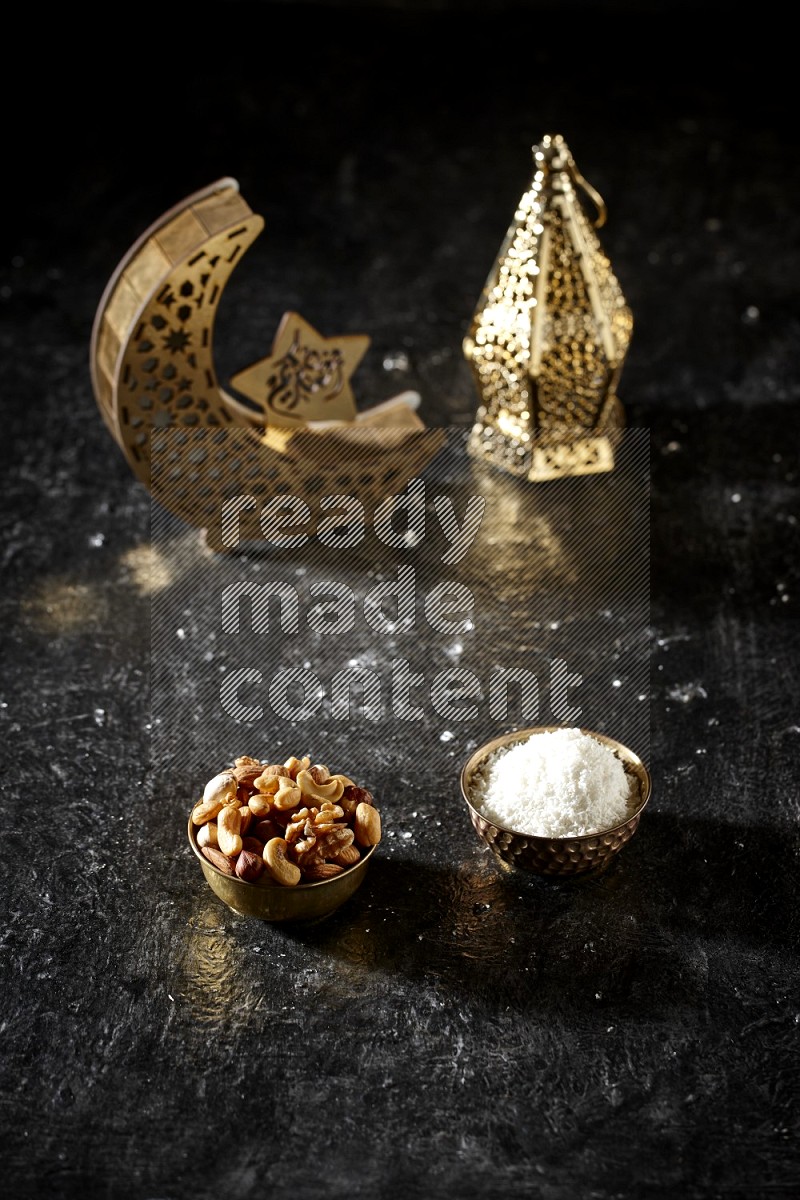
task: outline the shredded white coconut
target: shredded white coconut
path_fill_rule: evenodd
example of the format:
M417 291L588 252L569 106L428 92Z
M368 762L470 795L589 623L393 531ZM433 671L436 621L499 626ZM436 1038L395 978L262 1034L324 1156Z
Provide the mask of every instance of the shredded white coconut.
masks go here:
M576 728L563 728L532 735L526 740L496 751L487 761L481 778L477 779L477 807L484 816L507 829L532 836L557 837L582 836L612 828L626 819L630 811L631 786L622 763L608 746Z

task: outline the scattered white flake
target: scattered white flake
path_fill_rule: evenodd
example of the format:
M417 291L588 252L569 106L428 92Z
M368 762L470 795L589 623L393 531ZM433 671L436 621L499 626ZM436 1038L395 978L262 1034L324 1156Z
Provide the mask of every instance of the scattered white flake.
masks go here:
M672 440L663 447L662 453L667 454L671 454L680 451L682 445L676 440Z
M621 762L609 747L577 728L565 728L533 735L524 741L497 751L488 759L482 780L478 781L476 805L483 815L505 828L534 836L556 837L579 836L611 828L625 820L629 812L631 785Z
M745 310L742 316L743 323L748 324L755 324L760 318L760 311L758 307L754 305L750 305Z
M680 642L692 640L691 639L690 635L682 633L661 637L657 639L657 646L660 648L669 648L673 642Z
M387 371L407 371L410 365L408 355L401 350L396 352L388 353L383 360L383 368Z
M186 631L182 628L178 628L176 631L176 635L180 640L184 640L186 637Z
M730 499L732 503L736 504L740 503L742 498L740 493L736 492L732 494Z
M697 698L707 699L707 693L704 687L698 682L690 682L685 684L678 684L669 689L667 693L668 698L685 704Z
M104 709L100 708L96 708L93 714L95 723L98 727L102 727L105 723L106 714Z
M444 742L448 742L453 740L455 736L453 732L448 730L444 730L440 735L440 741Z
M105 536L101 531L90 536L88 540L89 545L94 548L101 548L105 541Z
M620 688L622 685L622 681L618 679L614 679L612 682L612 687L616 688Z

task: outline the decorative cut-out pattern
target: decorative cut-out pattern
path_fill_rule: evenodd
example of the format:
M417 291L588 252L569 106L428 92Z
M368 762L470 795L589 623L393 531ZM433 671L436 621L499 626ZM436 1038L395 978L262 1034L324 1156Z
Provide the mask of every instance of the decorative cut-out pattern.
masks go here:
M263 414L235 399L220 387L214 366L213 345L214 321L219 301L235 265L264 226L238 193L237 181L226 179L192 196L165 215L130 250L111 279L99 306L92 337L91 366L94 391L104 420L138 478L170 512L205 530L212 545L225 500L240 493L254 493L262 503L272 495L309 490L335 493L346 487L359 496L367 509L382 498L385 481L397 478L399 486L427 464L443 443L443 432L428 431L408 405L387 416L356 412L347 380L369 342L361 335L341 338L331 347L296 314L286 314L278 336L290 320L304 336L285 348L294 352L293 364L283 361L273 373L274 407L281 401L290 411L303 400L328 403L323 415L350 418L351 439L306 432L303 420L295 421L293 447L272 447L266 440L269 406L261 400Z
M469 443L470 453L516 474L535 479L613 469L613 446L625 417L615 392L632 332L632 317L609 261L579 201L576 185L595 195L579 174L564 139L557 136L545 138L534 150L535 171L530 186L520 200L513 221L485 287L463 347L482 397ZM557 449L544 455L543 440L551 439Z

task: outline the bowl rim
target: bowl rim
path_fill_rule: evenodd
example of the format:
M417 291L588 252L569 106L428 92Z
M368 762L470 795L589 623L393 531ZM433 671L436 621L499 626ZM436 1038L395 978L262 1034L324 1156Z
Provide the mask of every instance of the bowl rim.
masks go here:
M191 848L204 869L209 868L220 878L241 886L262 892L271 890L270 886L264 886L260 879L254 882L244 880L235 874L229 875L221 871L207 858L203 854L196 842L196 830L201 827L193 825L192 817L193 807L189 812L187 833ZM291 887L285 887L274 881L272 886L282 892L295 894L313 889L322 888L342 879L345 874L355 870L368 862L376 848L377 844L366 848L358 847L362 852L358 861L344 868L342 872L327 879L299 883Z
M592 838L603 837L621 830L640 817L650 799L652 791L652 777L644 761L629 747L620 741L589 728L563 725L542 725L523 728L505 733L488 740L476 748L464 764L459 777L461 794L469 810L477 817L499 831L514 837L549 845L581 842ZM501 824L481 812L470 800L467 780L481 762L497 750L509 745L528 740L531 736L558 731L567 728L580 728L580 732L611 748L625 767L631 766L640 781L642 797L637 807L623 820L612 826L602 828L590 833L555 836L527 833Z

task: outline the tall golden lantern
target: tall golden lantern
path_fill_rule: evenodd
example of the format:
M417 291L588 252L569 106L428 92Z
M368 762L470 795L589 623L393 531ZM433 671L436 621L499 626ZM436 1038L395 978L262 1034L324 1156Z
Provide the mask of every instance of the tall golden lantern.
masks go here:
M614 450L624 423L624 411L616 393L633 326L633 317L595 231L605 223L605 202L579 172L562 135L547 135L533 148L534 172L530 185L521 198L510 227L490 273L463 344L481 399L467 447L473 456L533 481L613 470ZM598 211L594 222L589 221L578 190L589 196Z

